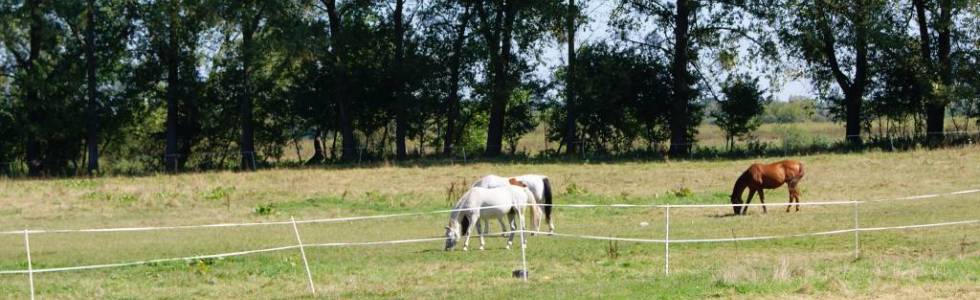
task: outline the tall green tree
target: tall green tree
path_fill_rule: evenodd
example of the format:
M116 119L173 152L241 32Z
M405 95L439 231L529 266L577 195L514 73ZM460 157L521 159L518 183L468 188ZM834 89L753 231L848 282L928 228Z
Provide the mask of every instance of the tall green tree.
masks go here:
M447 67L450 75L447 87L446 111L445 116L446 121L443 145L443 155L452 155L459 138L461 129L457 124L460 114L460 92L461 76L465 69L464 63L467 62L467 47L467 28L470 27L471 21L474 14L474 5L468 2L458 3L455 1L449 1L447 10L458 12L458 20L449 23L448 30L446 31L451 38L452 47L449 51L449 63Z
M697 127L701 119L701 106L698 100L704 89L710 89L714 80L711 73L700 71L700 65L728 64L736 55L743 42L750 48L743 57L759 59L772 58L776 53L775 44L769 40L765 18L759 18L767 6L765 1L697 0L661 1L657 0L623 0L614 12L612 23L626 41L662 52L664 56L670 58L672 102L669 109L670 145L669 154L677 156L689 153L693 145ZM635 41L629 38L637 31L642 31L649 28L642 41ZM720 53L712 57L713 52Z
M40 90L44 81L45 74L41 55L43 48L53 48L51 35L47 33L49 26L42 17L50 10L49 6L45 5L39 0L28 0L21 4L9 2L3 4L3 27L2 33L6 54L13 58L7 64L9 69L15 70L13 76L17 95L20 99L16 115L27 117L16 121L23 125L20 129L22 133L25 155L24 159L27 163L29 176L40 176L44 169L39 138L39 133L42 120L41 94Z
M760 124L759 118L764 112L764 108L768 101L763 92L758 86L758 79L745 76L736 76L726 81L722 88L723 99L718 100L718 110L712 113L712 117L715 119L714 123L724 131L728 148L733 149L736 138L743 137L758 128Z
M214 11L200 0L157 0L140 3L139 9L140 39L136 41L141 50L148 54L140 59L141 69L136 72L145 73L140 78L144 94L158 99L163 98L165 110L164 150L161 156L164 168L167 172L177 172L188 160L195 142L199 137L200 130L198 106L201 96L201 79L198 74L199 42L201 34L210 26ZM155 88L160 85L165 86L164 91L160 92Z
M24 140L24 159L27 163L29 176L73 174L80 169L78 165L85 151L77 147L87 140L91 140L90 144L98 142L99 138L86 138L89 125L97 121L93 117L95 99L91 92L98 75L86 62L94 62L95 53L87 51L93 48L95 21L87 22L87 12L95 8L95 3L80 1L23 1L0 2L2 34L4 66L12 80L10 112L18 119L16 129ZM103 55L111 59L113 53L119 53L118 41L106 45ZM126 35L116 35L112 26L105 26L107 37L125 40ZM111 6L114 2L106 1L99 6ZM74 124L89 124L80 127Z
M255 138L256 132L255 104L257 94L263 92L256 88L268 86L268 82L261 82L257 75L259 69L269 57L261 52L268 54L274 51L266 42L270 39L265 37L276 26L282 25L279 19L298 16L300 12L290 12L290 10L299 10L301 6L295 1L250 1L214 2L213 6L217 6L225 28L224 34L239 36L231 41L236 49L237 61L234 68L238 74L234 76L240 79L240 84L235 85L237 92L239 135L238 141L239 153L239 165L241 170L254 170L258 161Z
M586 45L580 48L577 54L578 78L589 78L577 82L573 87L578 100L577 116L575 123L579 133L578 139L582 141L579 150L603 153L632 150L636 140L644 139L650 146L663 143L669 135L667 131L670 83L669 69L662 58L647 51L633 47L618 48L612 45L600 42ZM549 140L558 141L564 140L565 128L556 124L567 124L568 108L559 107L552 111L549 121L552 125L548 134ZM569 68L558 69L556 77L568 76Z
M394 54L391 67L391 74L393 98L394 103L395 129L396 159L403 160L407 158L406 147L407 121L406 106L408 105L404 96L405 92L405 49L406 21L404 17L405 7L406 0L395 0L395 6L392 13Z
M320 0L323 5L323 10L326 14L329 25L329 32L331 57L335 60L331 62L334 70L339 75L334 78L331 92L336 100L336 107L342 141L342 158L346 160L352 160L357 158L358 145L355 137L354 118L351 110L352 100L348 77L350 70L348 65L354 54L350 50L350 41L359 37L350 35L347 27L350 22L345 22L345 18L351 17L342 14L338 7L336 0ZM348 12L354 12L356 9L347 9Z
M946 107L952 100L957 79L956 70L958 65L964 65L962 58L967 57L970 51L975 51L976 45L965 38L968 33L970 20L977 16L970 16L970 7L976 10L978 5L975 1L957 0L912 0L911 4L915 12L915 23L917 28L920 53L921 58L928 72L928 80L932 82L933 90L925 100L926 131L931 142L935 143L943 139Z
M522 79L522 74L528 71L526 57L535 52L534 43L544 37L563 14L556 2L542 1L493 0L486 0L479 3L476 7L478 18L477 28L485 44L487 79L489 106L489 122L487 130L486 148L484 154L488 156L496 156L502 153L505 135L507 103Z
M885 11L886 1L880 0L841 1L835 0L803 1L789 0L779 5L780 13L775 14L774 24L778 24L781 38L788 49L789 54L805 61L808 67L806 72L824 96L841 111L846 124L845 137L848 142L855 145L862 143L861 133L862 124L866 118L863 114L864 99L869 90L870 81L876 73L875 67L869 62L879 55L877 39L882 37L874 33L881 31L886 14L875 13Z

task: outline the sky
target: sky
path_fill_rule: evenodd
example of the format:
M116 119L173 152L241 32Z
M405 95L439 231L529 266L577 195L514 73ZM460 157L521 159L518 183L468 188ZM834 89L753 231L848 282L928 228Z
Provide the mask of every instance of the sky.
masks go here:
M576 36L576 47L580 47L584 44L592 43L611 39L613 34L607 23L611 11L617 1L606 0L588 1L587 7L582 8L590 18L589 23L581 26ZM785 101L794 96L807 96L811 97L815 95L810 81L804 78L782 80L779 86L770 86L769 80L760 80L760 85L771 93L775 101ZM552 42L544 51L542 64L536 72L540 78L549 78L555 69L566 64L567 58L567 45ZM749 71L757 76L762 76L754 71Z

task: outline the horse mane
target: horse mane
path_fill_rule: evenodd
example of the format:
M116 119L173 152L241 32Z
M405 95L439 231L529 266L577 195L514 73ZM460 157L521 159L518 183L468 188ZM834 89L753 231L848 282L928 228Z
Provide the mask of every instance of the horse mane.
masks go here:
M470 222L470 220L469 215L463 215L462 218L459 223L460 223L460 237L467 235L468 230Z
M472 190L472 188L462 195L454 206L450 218L450 227L452 227L453 223L458 223L460 227L460 236L465 235L468 230L469 225L470 221L468 216L464 214L460 217L463 211L465 202L469 197Z

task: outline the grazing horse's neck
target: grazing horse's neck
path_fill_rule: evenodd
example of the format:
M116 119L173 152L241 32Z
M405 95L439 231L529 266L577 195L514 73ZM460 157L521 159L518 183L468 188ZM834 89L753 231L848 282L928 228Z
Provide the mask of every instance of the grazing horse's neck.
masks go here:
M746 170L736 181L733 189L732 196L740 199L744 191L748 186L748 181L750 180L751 174Z

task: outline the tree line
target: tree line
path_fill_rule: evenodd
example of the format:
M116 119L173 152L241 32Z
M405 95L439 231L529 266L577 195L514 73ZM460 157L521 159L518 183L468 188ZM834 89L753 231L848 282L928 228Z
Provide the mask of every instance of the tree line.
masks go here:
M0 0L0 171L9 171L13 162L24 162L29 176L97 173L106 159L126 159L152 169L174 172L187 167L217 168L231 160L242 170L252 170L271 157L281 157L289 146L311 138L315 151L305 162L347 161L370 155L409 159L411 142L451 156L463 149L480 149L488 158L514 152L519 138L544 123L548 139L559 143L557 153L573 155L581 151L628 151L640 145L679 157L692 152L698 125L708 116L729 132L729 141L754 128L766 97L759 78L775 82L802 77L812 82L820 104L846 126L846 142L859 146L875 121L911 122L929 141L942 142L950 111L976 118L980 99L980 4L970 0L561 0L532 1L512 0ZM558 48L563 64L542 75L544 57L553 56ZM603 23L602 39L585 39L582 33L594 29ZM710 103L721 110L705 112Z

